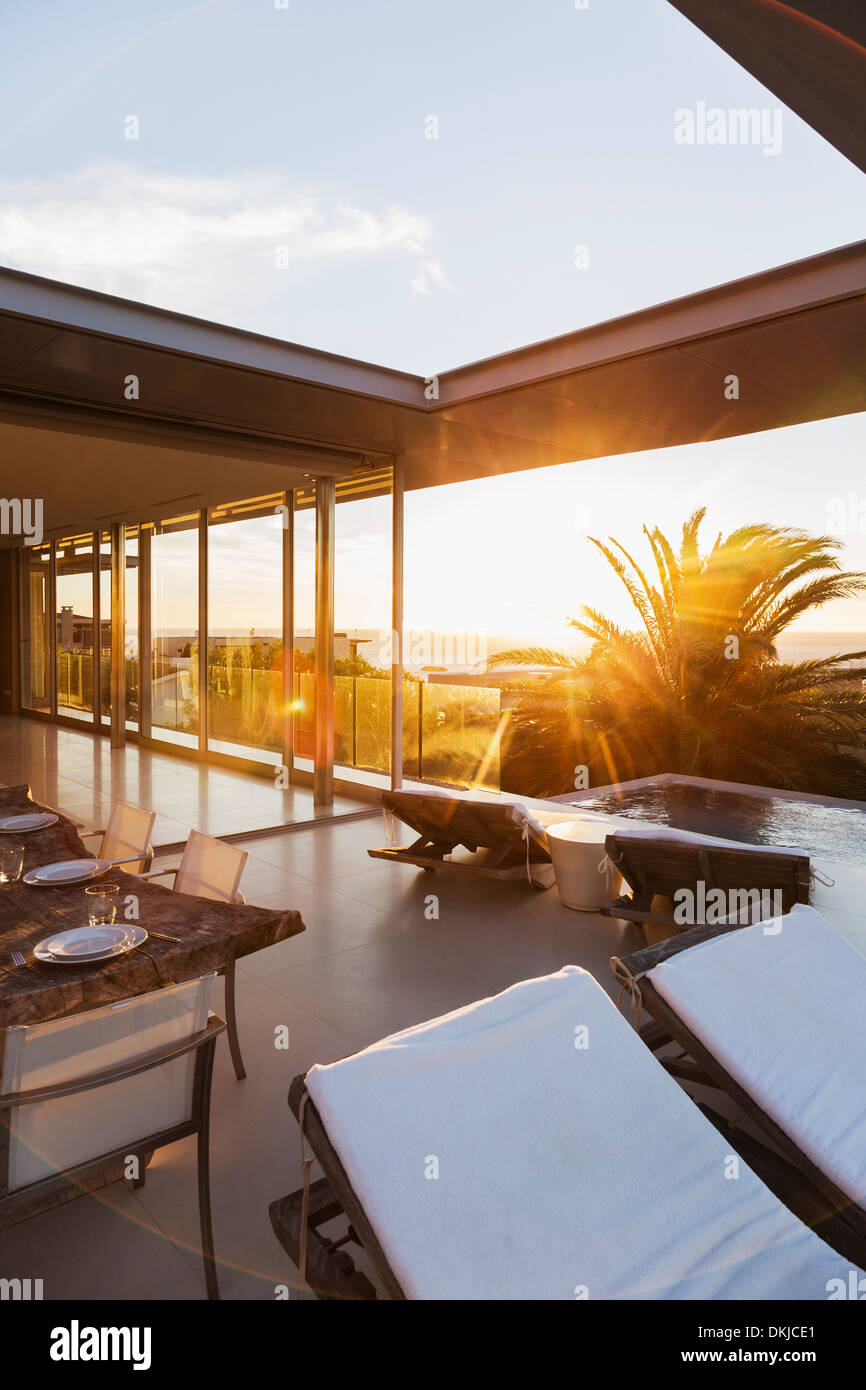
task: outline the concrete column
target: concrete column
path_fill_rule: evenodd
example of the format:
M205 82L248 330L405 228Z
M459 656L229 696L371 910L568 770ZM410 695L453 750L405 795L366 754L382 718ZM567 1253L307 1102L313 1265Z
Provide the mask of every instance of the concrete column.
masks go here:
M294 777L294 624L294 493L290 490L283 494L282 502L286 510L283 515L283 541L282 552L283 574L283 614L282 631L283 653L283 696L284 702L282 759L291 783Z
M207 755L208 725L208 700L207 687L208 665L208 509L204 506L199 514L198 545L198 680L199 756L204 759Z

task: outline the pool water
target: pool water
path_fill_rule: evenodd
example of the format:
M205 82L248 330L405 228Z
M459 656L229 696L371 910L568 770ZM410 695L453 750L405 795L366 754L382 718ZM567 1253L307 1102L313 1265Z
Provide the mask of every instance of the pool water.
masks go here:
M771 797L679 784L668 784L632 789L619 794L610 792L574 804L584 808L751 844L774 845L804 851L814 858L859 865L866 864L866 811L850 807L828 806L790 799L781 794Z

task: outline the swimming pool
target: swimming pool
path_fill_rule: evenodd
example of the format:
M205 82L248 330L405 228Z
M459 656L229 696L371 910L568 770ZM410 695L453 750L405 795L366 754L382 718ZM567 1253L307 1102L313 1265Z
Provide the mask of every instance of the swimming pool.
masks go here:
M649 783L645 786L606 792L573 804L586 809L729 839L748 844L775 845L801 850L815 858L844 863L866 865L866 811L849 806L828 805L792 799L784 794L749 793L677 782Z

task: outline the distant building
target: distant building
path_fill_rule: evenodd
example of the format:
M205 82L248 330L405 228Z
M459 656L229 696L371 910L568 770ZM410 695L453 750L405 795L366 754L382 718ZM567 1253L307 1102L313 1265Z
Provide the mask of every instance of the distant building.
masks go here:
M94 619L90 616L79 615L74 613L72 606L63 606L56 617L56 644L64 651L89 651L93 649ZM100 621L101 647L106 648L110 646L111 630L110 617Z
M335 659L357 659L359 652L359 647L369 642L371 639L352 637L346 632L334 632L334 649ZM307 655L314 656L315 636L311 633L295 633L294 642L295 649Z

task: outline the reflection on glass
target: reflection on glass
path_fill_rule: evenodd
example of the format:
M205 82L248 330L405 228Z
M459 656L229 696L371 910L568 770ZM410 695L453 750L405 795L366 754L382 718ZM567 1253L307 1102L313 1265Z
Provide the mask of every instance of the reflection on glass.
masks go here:
M155 524L151 545L151 612L152 634L151 715L152 735L155 739L197 749L199 720L198 699L198 513Z
M50 621L50 546L28 548L22 552L21 599L22 604L21 691L21 704L25 709L50 712L51 702L49 685Z
M94 641L93 588L93 535L88 534L62 539L56 545L56 631L57 711L62 716L92 721L94 704L94 649L99 650L99 641Z
M282 762L283 717L282 632L282 518L274 509L281 497L245 504L245 510L259 510L261 514L232 519L232 509L215 509L208 531L208 748L276 766Z
M392 469L386 468L337 487L335 521L335 764L340 776L351 776L353 771L389 776L391 760L391 663Z

